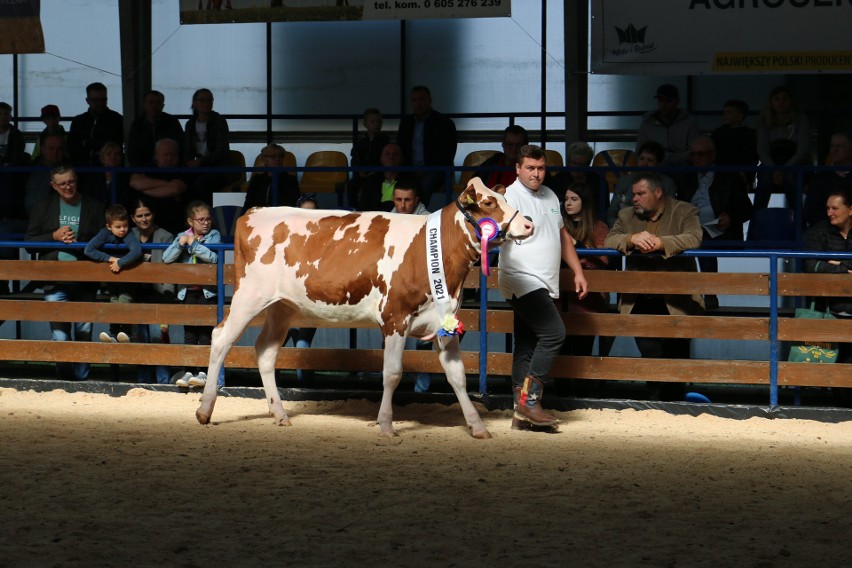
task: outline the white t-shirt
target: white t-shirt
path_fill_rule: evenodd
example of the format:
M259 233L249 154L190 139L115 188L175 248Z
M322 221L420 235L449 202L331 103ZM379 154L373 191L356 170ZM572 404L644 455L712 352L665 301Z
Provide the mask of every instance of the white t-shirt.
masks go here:
M513 295L520 297L537 289L546 288L553 299L559 298L559 274L561 258L561 247L560 230L564 226L558 198L553 191L544 185L536 192L530 190L517 180L506 189L505 196L509 204L520 211L519 215L530 217L534 225L534 234L524 241L508 241L501 248L499 259L499 288L504 297L509 298Z

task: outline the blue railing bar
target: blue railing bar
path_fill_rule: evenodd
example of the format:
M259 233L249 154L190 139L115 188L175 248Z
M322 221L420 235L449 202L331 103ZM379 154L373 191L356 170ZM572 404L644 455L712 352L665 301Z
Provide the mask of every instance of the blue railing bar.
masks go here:
M769 270L769 288L770 310L769 326L770 348L769 368L770 404L770 409L773 410L778 407L778 356L779 352L778 329L778 268L777 266L779 257L773 253L769 258L770 263Z

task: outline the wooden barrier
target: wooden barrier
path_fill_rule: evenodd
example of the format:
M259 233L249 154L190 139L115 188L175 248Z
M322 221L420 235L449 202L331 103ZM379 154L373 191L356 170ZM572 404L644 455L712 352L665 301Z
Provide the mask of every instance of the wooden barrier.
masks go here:
M637 380L738 384L769 384L771 361L689 360L646 359L617 357L567 357L559 357L553 370L554 378ZM569 335L677 337L755 341L771 341L771 315L765 308L759 316L716 315L694 316L631 315L604 313L563 314ZM217 307L176 304L119 304L104 302L52 303L9 295L0 300L0 320L210 325L217 324ZM160 364L174 366L205 366L210 348L202 346L86 343L25 339L0 341L0 359L10 361L71 361L126 364ZM87 262L0 261L0 280L165 283L216 285L217 265L142 264L113 276L105 266ZM696 293L767 297L771 288L768 273L691 273L588 271L589 290L602 292L687 294ZM382 366L382 351L373 349L287 349L281 349L277 361L278 368L353 371L380 371ZM852 370L848 364L820 365L778 362L778 385L852 387ZM852 336L852 320L799 320L788 317L778 317L777 341L848 341ZM844 275L780 274L778 281L778 296L852 296L852 282ZM505 304L486 307L487 333L512 333L512 313ZM433 352L406 351L403 359L406 371L443 372ZM256 368L253 347L234 347L226 361L226 368ZM489 375L510 375L511 353L487 353L486 369ZM466 307L459 315L468 330L479 331L479 310ZM480 353L467 351L462 354L467 374L479 374ZM465 288L479 288L479 274L472 270L465 282ZM233 284L233 266L224 266L224 284ZM570 287L573 275L567 270L562 273L563 287ZM497 287L496 269L486 283L489 288ZM251 325L262 324L262 313Z

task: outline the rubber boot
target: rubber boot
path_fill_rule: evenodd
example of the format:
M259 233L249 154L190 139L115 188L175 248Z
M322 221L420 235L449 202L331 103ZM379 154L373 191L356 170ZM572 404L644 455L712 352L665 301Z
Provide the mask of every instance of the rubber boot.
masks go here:
M535 426L553 426L561 422L557 417L543 410L541 406L541 400L543 393L543 383L538 379L531 376L527 376L519 393L517 406L514 413L514 417L527 422Z

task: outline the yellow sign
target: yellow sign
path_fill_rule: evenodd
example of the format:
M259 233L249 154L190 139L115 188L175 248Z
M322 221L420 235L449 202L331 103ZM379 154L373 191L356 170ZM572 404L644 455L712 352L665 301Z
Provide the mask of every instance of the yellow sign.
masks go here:
M722 73L784 72L804 71L819 72L847 72L852 71L852 51L798 51L796 52L720 52L713 55L713 71Z

